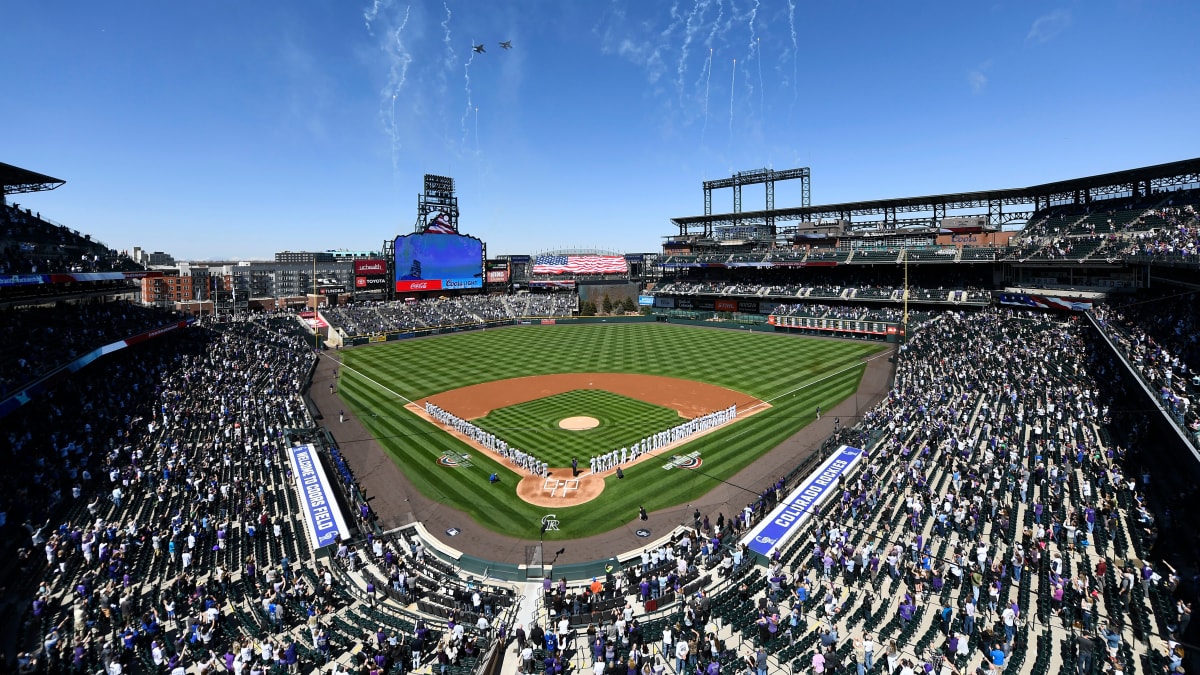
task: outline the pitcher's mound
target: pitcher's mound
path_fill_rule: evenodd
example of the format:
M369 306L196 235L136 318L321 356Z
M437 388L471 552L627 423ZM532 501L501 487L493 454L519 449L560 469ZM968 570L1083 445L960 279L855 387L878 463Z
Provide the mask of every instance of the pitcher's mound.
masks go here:
M558 426L563 429L572 431L592 429L599 426L599 420L593 417L587 416L574 416L560 420Z

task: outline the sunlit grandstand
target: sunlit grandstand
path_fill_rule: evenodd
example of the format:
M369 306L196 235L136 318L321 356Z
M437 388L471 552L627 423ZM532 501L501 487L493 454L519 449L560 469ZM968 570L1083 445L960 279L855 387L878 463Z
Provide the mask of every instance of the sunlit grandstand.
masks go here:
M285 262L346 276L288 278L303 293L290 305L265 292L293 270L213 265L174 302L146 300L147 279L181 278L191 268L140 265L129 256L12 202L22 192L62 185L59 179L0 163L0 294L8 352L0 366L0 432L9 453L1 480L5 669L10 672L333 672L533 675L589 670L597 675L854 672L1182 673L1197 641L1189 616L1200 585L1196 484L1200 473L1200 302L1200 159L1022 188L816 206L807 203L809 170L749 172L706 184L705 214L674 219L660 252L561 250L499 257L459 229L452 178L427 175L414 232L387 238L378 257ZM670 425L559 468L499 438L582 437L593 427L537 418L526 406L605 389L630 427L665 410ZM742 211L712 212L710 191L777 179L807 181L802 206ZM570 341L506 356L480 349L522 336L583 335L591 340L555 371ZM647 500L610 515L603 504L650 476ZM516 396L516 380L576 374L582 381ZM744 397L701 409L695 392L670 375ZM601 376L639 375L651 360L663 369L642 387L591 384ZM496 521L520 513L501 533L472 511L448 506L451 490ZM494 408L456 415L485 394L459 388L493 386ZM778 437L751 462L719 454ZM444 372L504 373L504 380L450 382ZM521 422L486 425L495 409ZM753 362L757 381L735 386ZM588 537L570 532L590 515Z

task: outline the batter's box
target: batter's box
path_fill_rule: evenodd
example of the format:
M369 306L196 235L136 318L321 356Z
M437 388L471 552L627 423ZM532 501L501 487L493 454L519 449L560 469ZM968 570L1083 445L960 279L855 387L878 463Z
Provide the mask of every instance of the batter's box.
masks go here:
M580 486L580 479L569 479L565 480L550 478L545 478L543 485L543 491L549 491L552 498L561 490L561 496L565 498L570 490L578 490Z

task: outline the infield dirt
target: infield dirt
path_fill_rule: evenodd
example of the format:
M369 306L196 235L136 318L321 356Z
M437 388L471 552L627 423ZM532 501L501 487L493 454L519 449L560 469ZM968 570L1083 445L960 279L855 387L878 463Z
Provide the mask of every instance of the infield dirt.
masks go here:
M498 380L447 391L415 401L406 408L476 449L507 465L507 459L447 426L436 422L425 413L424 405L427 401L466 420L482 417L494 410L567 392L585 389L603 390L676 410L682 419L689 419L737 405L738 415L734 423L770 407L768 403L738 391L700 382L660 376L611 373L569 373ZM520 479L516 492L523 501L539 506L574 506L592 500L603 492L606 477L617 472L615 468L597 473L582 471L576 476L570 467L551 467L546 477L527 475ZM669 457L672 450L719 428L715 427L649 453L621 465L622 470L643 462ZM556 489L549 490L547 481L552 481Z

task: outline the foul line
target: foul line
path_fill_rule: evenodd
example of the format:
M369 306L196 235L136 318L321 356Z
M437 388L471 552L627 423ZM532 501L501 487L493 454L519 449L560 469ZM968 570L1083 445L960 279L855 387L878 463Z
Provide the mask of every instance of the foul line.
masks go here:
M402 395L386 386L355 368L349 367L333 358L335 364L338 364L343 370L347 370L354 373L363 379L373 384L379 388L393 395L409 404L414 404L414 401Z

